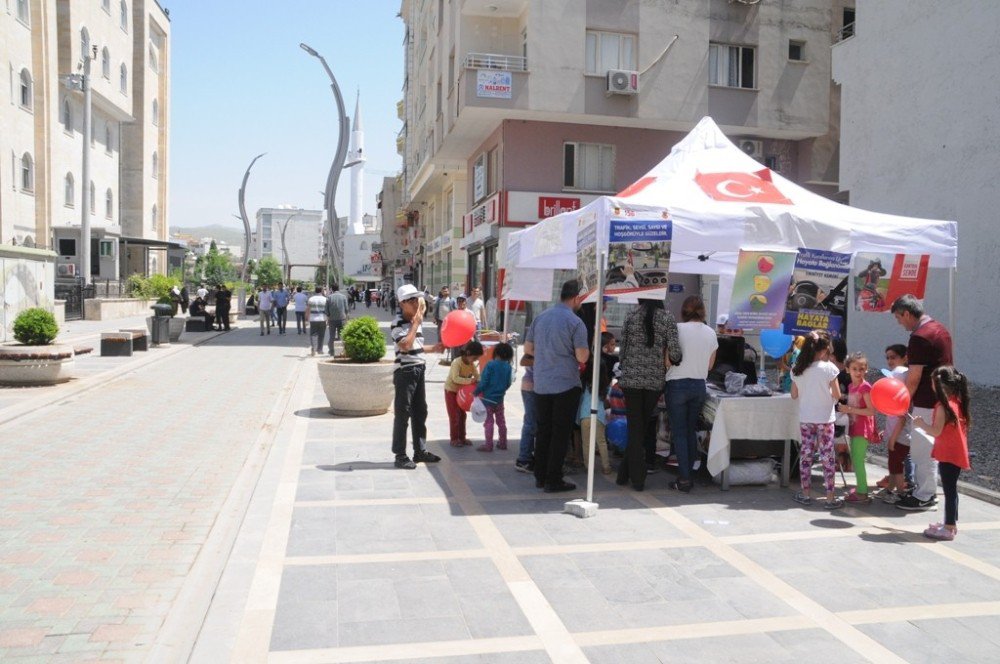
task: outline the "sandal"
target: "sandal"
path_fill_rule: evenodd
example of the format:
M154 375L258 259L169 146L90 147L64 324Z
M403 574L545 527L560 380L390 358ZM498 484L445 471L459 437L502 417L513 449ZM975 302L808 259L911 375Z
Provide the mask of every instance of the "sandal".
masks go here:
M793 500L798 503L804 505L812 505L812 500L810 496L805 494L801 491L800 491L793 495Z
M836 498L826 500L824 504L824 508L828 510L833 510L842 508L844 505L844 500L839 497L834 497Z

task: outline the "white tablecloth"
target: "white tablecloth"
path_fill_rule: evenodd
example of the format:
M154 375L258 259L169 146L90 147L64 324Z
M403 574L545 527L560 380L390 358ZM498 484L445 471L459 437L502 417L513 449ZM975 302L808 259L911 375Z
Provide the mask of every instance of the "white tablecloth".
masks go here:
M730 463L730 443L731 439L764 440L799 440L798 403L787 394L780 394L769 397L717 397L710 393L709 398L718 402L708 450L707 469L714 476L726 470Z

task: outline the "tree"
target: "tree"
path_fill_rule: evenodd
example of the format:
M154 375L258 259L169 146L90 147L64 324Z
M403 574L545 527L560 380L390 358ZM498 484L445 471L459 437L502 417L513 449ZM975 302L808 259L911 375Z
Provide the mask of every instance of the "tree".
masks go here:
M275 285L282 281L282 272L281 267L275 257L267 256L260 259L256 267L257 281L257 285Z

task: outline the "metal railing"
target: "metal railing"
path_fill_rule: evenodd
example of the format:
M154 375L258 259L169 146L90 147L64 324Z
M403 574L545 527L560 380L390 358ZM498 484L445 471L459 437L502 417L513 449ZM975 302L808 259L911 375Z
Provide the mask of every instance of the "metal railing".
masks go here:
M855 22L850 23L845 25L835 34L834 43L838 43L854 36L856 31Z
M516 56L500 54L476 53L470 53L466 55L463 64L463 68L470 69L494 69L510 71L527 71L527 59L522 56Z

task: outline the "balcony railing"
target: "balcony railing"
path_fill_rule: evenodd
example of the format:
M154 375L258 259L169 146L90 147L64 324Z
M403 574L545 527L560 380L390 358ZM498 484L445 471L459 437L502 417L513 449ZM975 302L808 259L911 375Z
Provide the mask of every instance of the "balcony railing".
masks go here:
M838 43L854 36L855 32L855 22L851 22L840 29L835 36L834 43Z
M465 69L494 69L510 71L527 71L527 58L520 56L515 56L499 54L475 53L470 53L466 55L463 65Z

